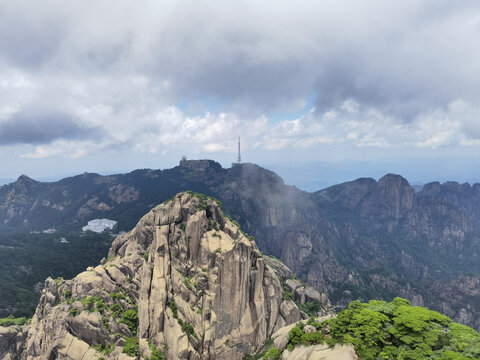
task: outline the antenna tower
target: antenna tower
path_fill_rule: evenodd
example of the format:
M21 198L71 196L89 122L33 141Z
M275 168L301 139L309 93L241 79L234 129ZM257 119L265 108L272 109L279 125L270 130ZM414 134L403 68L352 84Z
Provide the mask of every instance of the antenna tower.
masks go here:
M237 163L240 164L241 162L241 157L240 142L240 137L238 137L238 152Z

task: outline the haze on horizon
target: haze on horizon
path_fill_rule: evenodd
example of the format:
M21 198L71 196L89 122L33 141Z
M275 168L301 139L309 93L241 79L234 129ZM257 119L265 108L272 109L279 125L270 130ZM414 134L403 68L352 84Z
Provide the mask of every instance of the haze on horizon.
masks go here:
M183 154L193 159L211 158L227 166L235 160L237 135L242 137L242 156L245 161L256 163L278 172L290 184L310 191L362 176L379 177L388 172L399 173L413 183L423 183L434 180L480 181L480 5L479 1L411 0L395 3L378 0L352 1L263 1L222 2L218 1L101 1L20 0L0 2L0 162L0 179L13 179L23 174L42 179L57 178L86 171L108 173L144 168L167 168L176 165Z

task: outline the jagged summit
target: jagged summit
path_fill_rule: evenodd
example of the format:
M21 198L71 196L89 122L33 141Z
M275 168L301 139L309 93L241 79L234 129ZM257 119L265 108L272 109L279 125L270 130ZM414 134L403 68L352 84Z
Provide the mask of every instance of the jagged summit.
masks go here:
M23 187L27 186L26 187L36 184L39 184L39 182L31 178L26 175L20 175L16 181L13 184L17 186Z
M71 280L48 279L34 317L27 333L20 335L19 345L23 341L22 359L96 359L100 356L110 359L129 359L138 355L147 358L160 351L169 359L239 359L260 349L270 335L284 326L301 319L302 314L292 300L282 299L282 285L274 270L288 273L283 264L276 266L274 260L267 262L257 247L253 238L243 234L239 227L225 216L218 201L200 194L183 192L153 209L141 219L133 230L116 238L111 247L108 258L95 268L91 267Z
M23 174L19 176L16 181L18 182L29 181L36 181L34 180L28 176Z

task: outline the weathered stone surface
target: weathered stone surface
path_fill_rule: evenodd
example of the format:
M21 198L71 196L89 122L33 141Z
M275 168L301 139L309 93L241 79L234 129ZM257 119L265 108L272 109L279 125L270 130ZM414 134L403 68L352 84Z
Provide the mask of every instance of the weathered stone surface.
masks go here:
M290 292L291 290L292 294L296 289L302 286L301 282L297 280L293 279L287 279L285 282L286 285Z
M298 321L294 323L290 324L279 329L271 336L271 340L274 342L274 346L281 351L285 350L288 342L289 331L300 323L303 323L304 327L304 331L307 332L306 329L310 329L311 330L315 329L313 326L307 325L305 320L301 320L303 321ZM327 315L316 318L316 321L321 322L325 320L329 319L335 316L334 313L330 313Z
M0 326L0 360L12 360L17 359L17 354L19 354L21 350L21 347L24 343L26 338L27 332L24 327L18 326L4 327Z
M274 343L274 346L280 350L281 351L285 350L288 343L289 330L290 331L295 325L296 327L296 323L283 327L277 331L272 335L272 339Z
M296 346L294 350L290 352L291 351L285 350L282 354L281 360L358 360L357 354L356 356L353 346L337 345L333 348L330 348L328 345L324 344L323 345L303 346Z
M321 301L321 297L320 293L313 288L308 286L303 286L305 287L300 287L295 289L294 296L295 300L303 304L307 302L317 300L317 301Z
M314 326L310 325L306 325L304 328L304 332L307 334L312 333L316 331L316 328Z
M264 258L267 263L268 264L272 267L275 272L281 279L285 280L289 279L292 274L292 271L284 264L279 260L270 256L265 256Z
M47 279L36 313L29 328L26 341L21 342L24 350L10 338L0 335L0 341L4 340L9 354L21 354L22 359L42 360L47 359L96 359L101 356L107 359L130 359L121 351L129 336L137 339L142 356L149 356L151 352L149 343L163 349L168 359L240 359L261 349L268 338L281 327L301 319L301 313L291 300L282 300L282 287L278 274L289 277L292 272L277 260L267 261L259 251L254 241L245 237L225 216L214 200L195 197L187 193L181 193L172 200L155 208L142 218L136 227L128 233L120 236L113 242L108 258L95 268L91 267L71 280L54 281ZM121 319L128 311L137 311L138 321L136 327ZM100 352L105 346L113 351L109 354Z
M280 307L280 311L282 315L282 317L285 321L285 324L289 324L294 322L297 321L302 318L301 312L300 311L292 300L286 300L284 301L283 301Z
M51 183L41 183L22 175L16 182L0 188L0 228L29 230L44 229L83 222L94 217L112 217L119 216L131 225L155 203L172 196L186 184L194 189L211 193L224 202L228 213L241 222L245 231L258 238L258 243L263 252L277 256L307 283L321 289L338 306L345 306L360 294L363 301L381 296L386 300L397 296L408 298L411 302L437 310L448 309L448 315L480 330L480 301L470 301L468 294L461 293L461 303L471 303L470 309L446 294L454 291L455 286L449 283L454 278L468 274L480 275L480 249L478 241L480 230L480 185L459 184L454 182L425 184L417 193L404 178L390 173L379 180L363 178L330 187L314 193L307 193L286 184L275 174L253 164L239 164L228 169L222 169L221 165L212 161L199 160L183 162L177 167L167 170L138 170L129 174L105 176L85 174ZM6 316L12 311L9 306L4 308L2 316ZM152 236L144 236L142 241L146 244L152 240Z

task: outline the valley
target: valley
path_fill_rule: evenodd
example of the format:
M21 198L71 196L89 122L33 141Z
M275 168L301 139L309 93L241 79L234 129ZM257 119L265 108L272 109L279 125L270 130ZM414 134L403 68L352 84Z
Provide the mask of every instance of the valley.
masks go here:
M51 183L40 183L22 175L15 183L0 187L0 228L5 234L52 228L76 231L89 220L96 218L107 218L119 221L118 230L130 230L139 218L156 204L163 202L182 190L191 190L213 196L223 202L225 212L240 224L243 230L254 236L261 250L282 260L304 281L325 292L338 309L357 299L364 301L375 299L391 300L398 295L408 299L415 305L427 306L476 329L480 329L480 303L478 294L480 243L480 185L449 183L430 183L417 192L399 175L386 175L378 181L371 179L360 179L311 193L286 185L278 175L253 164L240 164L224 170L219 163L208 160L189 160L174 168L163 170L137 170L131 173L107 176L85 174ZM105 257L104 253L85 262L82 266L94 265L96 260ZM73 250L70 256L78 256Z

